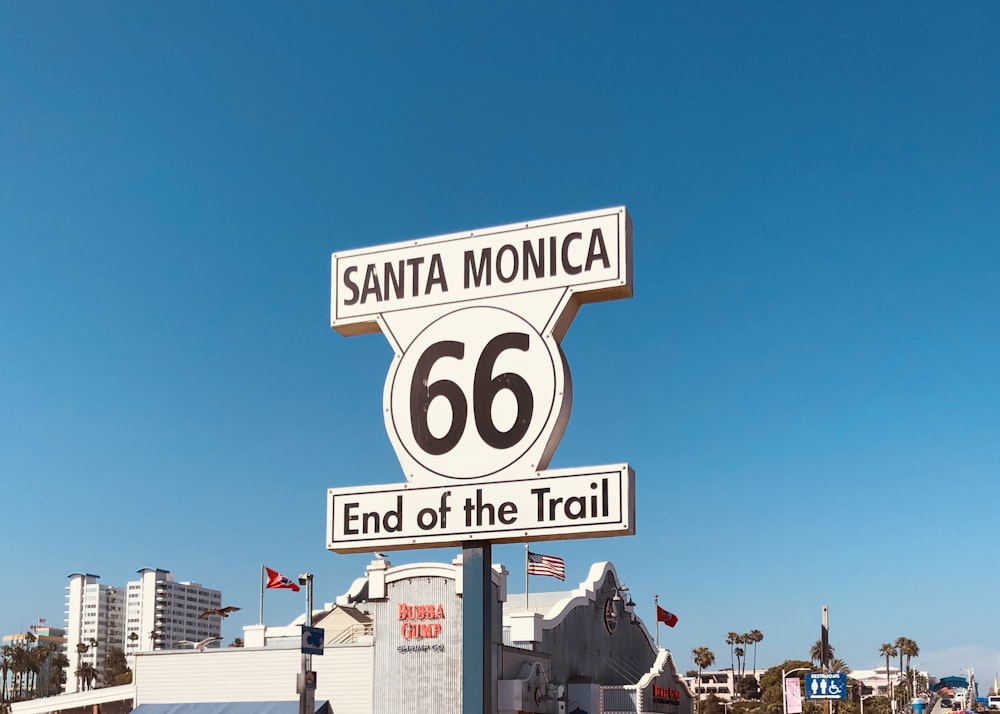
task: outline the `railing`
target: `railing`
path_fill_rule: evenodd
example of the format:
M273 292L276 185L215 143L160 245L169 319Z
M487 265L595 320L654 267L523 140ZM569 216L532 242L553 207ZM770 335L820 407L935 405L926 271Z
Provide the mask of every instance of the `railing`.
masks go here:
M356 643L360 637L373 635L373 626L370 624L364 624L358 623L330 636L326 637L326 644L329 645Z

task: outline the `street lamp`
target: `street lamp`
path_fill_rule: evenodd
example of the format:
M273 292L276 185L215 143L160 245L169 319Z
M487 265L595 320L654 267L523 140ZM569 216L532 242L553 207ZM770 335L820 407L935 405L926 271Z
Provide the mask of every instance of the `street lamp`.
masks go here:
M971 710L975 708L976 704L976 695L975 691L976 687L974 671L974 667L961 667L959 671L967 672L969 676L968 679L968 684L963 701L964 709Z
M781 684L782 690L782 714L787 714L787 699L786 680L787 676L799 671L811 671L812 667L800 667L788 671L782 670Z
M611 600L619 605L624 604L624 610L622 611L629 613L630 622L634 624L636 619L636 617L634 613L635 603L631 598L631 596L627 595L629 588L623 584L619 583L617 587L614 588L614 594ZM629 597L627 601L624 601L623 596Z
M864 700L871 697L879 695L874 694L870 694L866 695L862 694L860 701L860 714L864 714Z
M612 599L617 603L623 602L622 593L628 593L629 587L619 583L619 587L614 588L614 595ZM629 600L625 602L625 606L634 608L635 604L629 595Z

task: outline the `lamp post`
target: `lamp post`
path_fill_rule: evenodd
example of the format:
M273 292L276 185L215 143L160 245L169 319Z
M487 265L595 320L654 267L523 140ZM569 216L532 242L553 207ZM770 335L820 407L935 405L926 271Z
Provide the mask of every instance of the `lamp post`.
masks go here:
M975 709L976 705L976 695L975 691L976 687L973 667L961 667L959 671L967 672L969 676L968 679L968 683L963 701L964 709L969 710Z
M306 687L307 672L311 670L311 655L303 653L301 657L301 669L299 685L299 714L312 714L314 707L314 691ZM313 575L309 572L300 574L298 582L306 588L306 598L305 627L312 627L313 591Z
M866 695L862 694L860 700L860 714L864 714L864 700L871 697L878 696L874 694L870 694Z
M800 667L788 671L782 670L781 684L782 690L782 714L787 714L787 699L786 680L787 676L799 671L811 671L812 667Z

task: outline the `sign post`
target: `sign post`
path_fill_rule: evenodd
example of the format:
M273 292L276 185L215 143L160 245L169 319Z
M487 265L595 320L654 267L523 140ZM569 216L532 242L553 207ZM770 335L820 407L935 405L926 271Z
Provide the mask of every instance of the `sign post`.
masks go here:
M495 703L491 655L492 620L492 543L635 534L634 472L626 463L547 471L548 464L565 430L572 402L571 376L559 344L582 303L632 297L632 223L624 206L332 254L331 326L344 337L381 331L395 351L382 394L386 430L406 478L406 483L328 489L327 548L342 553L458 545L463 548L463 706L466 713L494 711Z
M308 675L311 670L311 657L313 653L322 654L323 636L323 631L312 627L313 593L313 575L309 573L302 573L299 577L299 582L306 586L306 602L305 623L302 628L301 668L297 678L297 686L299 697L299 714L312 714L315 710L315 685L311 688L307 686Z

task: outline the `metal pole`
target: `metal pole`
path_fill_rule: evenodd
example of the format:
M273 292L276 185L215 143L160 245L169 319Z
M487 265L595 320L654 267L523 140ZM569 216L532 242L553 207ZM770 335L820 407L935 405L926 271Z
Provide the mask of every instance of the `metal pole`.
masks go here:
M463 597L462 714L493 714L496 700L492 656L492 634L493 628L491 543L483 541L470 543L463 546Z
M528 574L529 566L529 546L526 542L524 547L525 551L525 609L529 610L529 572Z
M799 671L809 671L809 668L795 668L788 671L782 670L781 678L782 698L782 714L787 714L787 697L786 680L787 676Z
M659 613L658 598L658 594L654 594L654 605L655 609L654 614L656 622L656 632L655 643L658 650L659 648ZM697 684L699 687L701 683L700 681ZM697 694L697 687L696 692Z
M265 566L261 563L261 580L259 608L259 618L258 625L263 625L264 592L265 588L264 571Z
M782 691L782 714L787 714L787 705L786 678L786 674L784 670L782 670L782 679L781 683Z
M313 714L309 707L310 693L306 686L306 674L311 668L311 654L302 653L301 658L301 672L299 676L299 714ZM305 623L306 627L312 627L313 593L313 575L309 573L304 573L299 576L299 581L306 586L306 602Z

